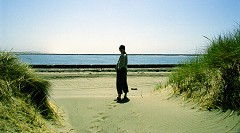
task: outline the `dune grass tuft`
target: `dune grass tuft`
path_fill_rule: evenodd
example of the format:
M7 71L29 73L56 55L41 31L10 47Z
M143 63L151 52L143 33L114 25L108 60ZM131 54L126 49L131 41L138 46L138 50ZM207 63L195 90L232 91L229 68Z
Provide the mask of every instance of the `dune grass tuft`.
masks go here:
M31 68L26 64L21 62L15 55L10 52L0 52L0 120L0 131L16 132L20 132L24 131L29 132L47 132L48 130L44 124L41 120L42 117L48 119L57 119L57 115L49 103L49 99L50 83L47 81L37 76Z
M219 108L224 110L224 111L229 109L234 110L240 110L240 26L231 33L220 35L210 40L210 44L205 51L205 53L187 62L183 65L178 68L170 77L169 82L174 89L174 94L184 94L185 97L190 98L196 101L203 107L208 109Z

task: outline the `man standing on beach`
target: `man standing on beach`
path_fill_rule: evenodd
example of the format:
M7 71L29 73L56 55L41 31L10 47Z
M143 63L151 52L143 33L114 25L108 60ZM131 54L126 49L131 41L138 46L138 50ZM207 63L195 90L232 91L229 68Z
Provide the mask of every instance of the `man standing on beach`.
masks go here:
M124 45L120 45L119 50L121 52L121 56L119 58L118 62L116 66L117 77L116 78L116 84L118 96L116 100L119 102L120 100L121 102L121 95L124 91L124 94L125 92L124 99L128 99L127 96L128 91L127 78L127 66L128 60L127 55L125 51L125 47Z

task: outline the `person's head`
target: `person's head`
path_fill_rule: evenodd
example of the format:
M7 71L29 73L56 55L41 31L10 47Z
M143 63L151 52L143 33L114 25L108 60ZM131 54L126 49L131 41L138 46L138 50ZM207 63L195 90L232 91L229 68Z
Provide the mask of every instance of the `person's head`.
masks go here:
M120 45L119 50L121 53L125 53L125 46L124 45Z

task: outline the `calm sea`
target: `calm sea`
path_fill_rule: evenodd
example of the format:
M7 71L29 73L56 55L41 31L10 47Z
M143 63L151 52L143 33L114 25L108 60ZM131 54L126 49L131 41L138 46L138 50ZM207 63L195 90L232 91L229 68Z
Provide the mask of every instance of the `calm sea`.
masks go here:
M118 59L120 55L112 54L18 54L17 56L24 62L25 62L32 65L109 65L116 64ZM179 64L195 56L193 55L175 55L149 54L129 54L128 57L128 64L136 65L141 64Z

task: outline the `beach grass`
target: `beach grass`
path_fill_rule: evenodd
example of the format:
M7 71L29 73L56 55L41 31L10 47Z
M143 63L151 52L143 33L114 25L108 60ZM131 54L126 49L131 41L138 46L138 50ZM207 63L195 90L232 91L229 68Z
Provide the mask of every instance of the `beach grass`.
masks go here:
M50 83L42 78L37 76L33 70L26 64L21 62L15 55L10 52L0 52L0 107L0 120L1 118L0 127L0 131L9 132L37 132L39 131L48 132L46 125L43 118L48 119L53 119L51 120L57 119L57 115L50 103L49 100Z
M227 34L221 35L212 39L207 38L210 42L208 46L202 55L197 56L197 57L186 62L172 73L169 80L169 83L173 88L175 94L181 94L188 98L192 99L200 104L200 106L209 109L209 110L218 108L225 111L229 109L232 110L236 110L240 111L240 26L232 32Z

